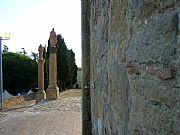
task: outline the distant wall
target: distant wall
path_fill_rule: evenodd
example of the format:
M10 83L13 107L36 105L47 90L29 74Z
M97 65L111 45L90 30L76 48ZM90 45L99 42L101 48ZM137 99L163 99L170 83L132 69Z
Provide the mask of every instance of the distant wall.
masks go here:
M79 70L77 72L77 81L75 85L74 84L74 88L76 88L81 89L82 81L82 72L83 71Z
M91 0L91 15L90 28L91 32L90 47L91 91L91 107L93 134L96 135L176 135L180 134L180 51L180 3L175 0L95 0Z
M20 96L14 96L10 98L6 99L4 99L3 103L3 107L6 108L12 108L17 107L23 105L24 101L26 101L36 99L36 93L29 93L31 94L27 94Z

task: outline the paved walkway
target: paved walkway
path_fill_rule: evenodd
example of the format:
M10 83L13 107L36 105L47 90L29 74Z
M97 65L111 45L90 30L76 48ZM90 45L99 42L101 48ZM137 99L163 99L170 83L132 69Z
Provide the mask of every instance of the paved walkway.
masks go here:
M60 99L52 101L44 101L34 105L33 104L28 107L24 107L16 109L14 109L10 111L0 112L0 135L81 135L82 133L81 131L82 127L81 122L82 124L81 113L81 98L76 92L75 96L71 96L71 92L79 90L72 90L68 91L68 95L66 92L62 94ZM81 92L80 89L79 94Z

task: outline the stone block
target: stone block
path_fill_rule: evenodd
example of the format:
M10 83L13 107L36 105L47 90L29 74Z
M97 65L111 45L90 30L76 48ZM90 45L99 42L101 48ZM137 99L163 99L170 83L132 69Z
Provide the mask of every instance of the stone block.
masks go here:
M36 94L36 98L37 102L38 102L42 100L46 99L46 94L44 90L43 92L39 92Z
M57 48L55 47L50 47L50 53L57 53Z
M154 75L164 80L171 79L175 77L175 70L172 68L170 68L156 69L151 68L147 70L148 73L152 75Z
M55 100L59 98L59 88L57 87L53 88L48 88L46 91L47 99L51 100Z
M132 64L127 66L128 69L128 73L131 74L140 74L140 68L139 70L138 66Z

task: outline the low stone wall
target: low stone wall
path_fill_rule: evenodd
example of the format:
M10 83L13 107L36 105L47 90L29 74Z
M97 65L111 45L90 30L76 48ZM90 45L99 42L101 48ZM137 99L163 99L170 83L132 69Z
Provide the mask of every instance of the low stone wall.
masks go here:
M18 106L22 106L25 100L26 101L36 99L36 94L34 93L30 93L32 94L28 94L20 96L15 96L11 98L5 99L4 100L3 105L5 106L2 106L6 109L7 108L13 108Z
M23 94L24 101L26 101L36 99L36 93L32 93L24 95Z

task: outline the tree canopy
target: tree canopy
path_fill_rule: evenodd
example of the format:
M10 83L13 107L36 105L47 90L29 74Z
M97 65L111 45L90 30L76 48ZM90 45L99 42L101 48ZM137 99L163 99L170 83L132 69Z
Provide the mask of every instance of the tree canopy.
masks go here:
M68 50L68 55L70 66L70 71L71 81L71 85L74 85L77 81L77 72L78 68L75 62L75 54L72 49L70 50Z
M15 95L16 95L19 93L25 93L29 91L29 89L34 88L37 84L37 62L29 57L25 55L20 53L4 52L3 55L3 78L4 90L7 90L10 94Z

